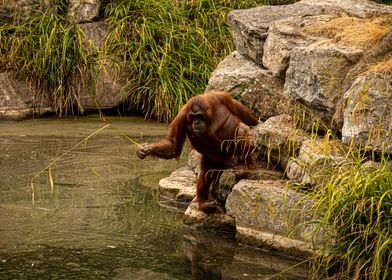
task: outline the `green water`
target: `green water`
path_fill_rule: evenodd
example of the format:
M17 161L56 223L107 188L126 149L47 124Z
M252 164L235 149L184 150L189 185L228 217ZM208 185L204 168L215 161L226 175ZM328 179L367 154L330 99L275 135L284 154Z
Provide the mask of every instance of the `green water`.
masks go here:
M179 161L154 159L138 160L135 155L135 145L120 135L124 133L139 143L156 141L167 132L167 125L148 122L138 118L109 118L104 122L93 117L80 119L42 119L17 122L0 122L0 279L220 279L266 279L272 276L276 279L305 279L306 268L299 266L278 275L298 262L240 245L234 241L210 234L189 231L183 228L181 212L160 207L157 188L159 180L186 163L186 151ZM92 137L88 136L109 124L108 126ZM45 168L51 164L50 172Z

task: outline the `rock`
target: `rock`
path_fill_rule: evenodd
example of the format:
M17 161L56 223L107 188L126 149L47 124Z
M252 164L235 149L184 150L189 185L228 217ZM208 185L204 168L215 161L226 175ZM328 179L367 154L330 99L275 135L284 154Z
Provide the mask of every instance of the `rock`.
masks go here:
M83 111L85 110L108 109L115 108L127 100L129 93L124 90L126 83L124 76L127 72L126 69L119 69L109 61L105 61L99 66L93 68L90 73L80 75L79 73L73 77L72 82L78 95L79 105Z
M248 89L243 92L242 98L243 102L252 109L252 112L261 119L265 120L271 117L286 113L290 103L289 97L283 93L283 80L280 79L271 75L270 71L263 71L250 85Z
M108 59L103 61L99 61L97 65L92 68L89 73L84 74L76 73L72 79L72 82L78 95L79 106L83 110L108 109L115 108L127 100L129 94L125 89L127 82L127 74L128 72L126 66L118 65ZM103 48L105 39L109 31L109 27L105 22L101 21L102 22L86 23L81 24L81 27L85 34L84 43L90 55L94 55Z
M369 18L386 14L392 14L392 7L386 5L375 3L375 1L365 0L303 0L298 3L304 5L310 5L318 7L322 7L326 13L329 13L329 10L334 9L340 10L343 15L347 15L362 18Z
M344 94L344 98L347 108L344 113L344 123L342 131L342 141L347 144L351 144L352 139L355 146L360 147L370 146L377 151L392 154L392 74L391 67L392 63L390 62L389 70L385 65L385 72L370 72L358 77L349 90Z
M101 2L100 0L70 0L69 7L68 16L77 22L84 22L93 20L93 19L98 17L100 8Z
M104 44L107 36L109 32L109 26L106 22L102 21L97 21L99 22L91 22L81 23L80 26L83 31L85 35L85 44L87 47L94 46L92 47L97 48L100 50L104 48ZM91 52L96 51L90 49Z
M286 169L287 176L295 183L299 183L304 186L316 186L320 189L328 181L334 172L334 168L345 161L346 147L339 141L327 139L315 139L304 141L302 144L298 157L290 159Z
M284 178L284 173L280 171L265 169L267 168L261 164L263 163L258 163L258 166L254 169L249 169L245 170L238 168L228 169L224 170L221 176L218 184L216 184L212 190L212 194L214 198L224 205L226 204L227 198L230 194L233 188L239 181L243 179L258 180L278 180Z
M199 210L197 202L193 201L192 202L185 212L183 221L184 225L190 228L204 231L218 233L224 235L228 237L234 237L235 233L235 220L231 217L225 214L223 210L219 209L217 213L207 214Z
M264 44L266 38L271 24L279 20L294 16L318 14L322 13L322 8L316 6L304 5L296 3L292 5L272 6L263 6L250 9L231 11L228 15L229 24L232 26L234 41L236 49L242 54L258 64L262 65L262 61Z
M44 113L53 111L47 103L39 97L39 96L34 90L32 86L26 81L20 81L12 77L11 73L4 72L0 74L0 119L6 119L19 120L34 116L38 116Z
M232 96L240 98L245 91L249 88L251 83L266 70L251 61L242 56L239 52L235 51L218 64L217 68L212 73L205 91L207 92L211 90L223 90L231 93Z
M282 80L271 75L271 72L250 61L237 52L233 52L232 54L224 59L210 77L206 91L214 89L228 91L234 97L242 101L246 106L250 108L253 113L262 119L266 119L272 116L285 112L289 103L289 98L283 94L283 80Z
M330 128L333 123L333 117L338 104L343 95L341 86L347 73L352 65L357 62L361 54L361 50L350 49L338 47L332 44L325 45L323 44L314 44L308 47L301 47L293 49L291 52L289 67L286 73L286 78L284 90L285 94L289 95L292 101L302 104L311 112L322 119Z
M239 52L253 61L261 65L263 64L263 54L264 44L270 28L272 24L280 20L287 19L293 17L306 17L320 15L322 14L327 15L341 16L346 15L365 18L380 15L392 13L392 8L384 5L380 5L373 2L364 0L359 1L353 0L303 0L291 5L271 6L264 6L248 9L231 11L228 15L228 19L233 31L234 42L236 48Z
M161 179L159 182L159 186L160 202L163 206L173 207L185 210L196 195L196 187L197 177L189 167L183 167L173 172L169 177Z
M309 242L314 238L311 225L312 218L307 210L312 206L311 201L307 200L304 196L290 189L288 181L280 180L241 180L233 189L227 200L226 205L227 214L233 217L236 221L237 235L237 239L241 242L245 242L259 247L277 250L280 252L300 257L307 257L313 253L313 249Z
M280 166L284 171L290 157L296 157L298 154L303 141L308 139L307 133L295 127L294 119L288 115L281 115L273 117L255 127L252 131L252 136L254 139L254 144L259 150L262 157L267 163L269 167L273 167Z
M264 46L262 62L264 67L270 70L274 76L284 76L289 64L291 49L298 47L305 47L321 39L304 32L303 28L316 22L319 22L325 20L329 20L332 16L323 15L315 16L302 16L290 17L290 18L277 21L271 24Z
M50 2L47 0L43 1L37 0L8 0L4 1L0 1L0 17L3 21L3 19L8 20L17 20L29 15L33 12L35 7L38 5L43 4L47 5Z

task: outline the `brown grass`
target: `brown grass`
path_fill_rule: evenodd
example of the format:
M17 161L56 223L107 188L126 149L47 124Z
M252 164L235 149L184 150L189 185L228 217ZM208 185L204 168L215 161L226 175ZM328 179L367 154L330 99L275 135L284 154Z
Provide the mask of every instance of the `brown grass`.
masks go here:
M337 18L334 18L329 21L318 23L305 27L302 31L315 36L325 37L329 39L333 42L349 46L365 47L378 41L389 29L384 18L382 21L377 18L370 20L368 20L350 17L341 17Z
M392 73L392 58L388 59L390 60L383 61L378 63L379 64L372 65L369 67L368 72L383 73Z

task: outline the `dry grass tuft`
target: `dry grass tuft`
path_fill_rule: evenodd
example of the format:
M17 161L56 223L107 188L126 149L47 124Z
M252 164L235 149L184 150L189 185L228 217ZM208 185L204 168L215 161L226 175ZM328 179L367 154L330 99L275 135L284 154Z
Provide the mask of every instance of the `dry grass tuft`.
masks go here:
M316 36L326 37L333 42L345 45L352 46L365 47L378 41L389 29L388 25L383 25L388 21L376 19L368 20L350 17L341 17L332 19L329 21L314 24L303 29L304 32Z
M390 60L383 61L378 63L379 64L372 65L369 67L368 72L373 73L392 73L392 58L388 59Z

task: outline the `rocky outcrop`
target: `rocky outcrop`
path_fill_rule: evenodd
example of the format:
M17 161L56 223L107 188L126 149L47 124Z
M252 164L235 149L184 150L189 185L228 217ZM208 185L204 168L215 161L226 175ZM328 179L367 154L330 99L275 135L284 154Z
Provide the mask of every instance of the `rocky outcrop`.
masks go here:
M212 195L222 204L221 213L211 218L198 210L197 204L191 203L184 218L187 226L195 225L198 229L219 228L218 224L226 224L231 230L235 226L236 239L243 243L274 250L297 257L306 257L314 253L323 235L322 229L313 228L314 219L307 210L312 208L313 202L292 186L297 183L310 188L321 188L337 168L350 162L344 157L348 148L344 143L370 147L379 152L392 153L392 110L392 76L392 39L392 7L363 0L358 1L350 0L303 0L291 5L281 6L265 6L247 10L234 11L229 14L229 21L232 27L236 51L221 62L212 74L206 90L215 89L225 90L244 103L264 122L252 129L252 136L259 153L258 158L269 171L283 170L282 176L248 178L238 181L232 170L225 170L218 184L213 187ZM331 137L329 128L341 134L343 142ZM197 170L197 157L192 155L192 170ZM328 133L317 137L318 132Z
M303 0L291 5L275 6L264 6L251 9L230 12L228 18L233 30L237 62L232 55L223 61L212 75L208 88L227 90L240 99L263 119L284 113L307 115L302 121L304 129L313 129L316 120L320 130L330 129L343 134L342 140L346 143L352 142L356 145L367 145L379 151L382 142L386 148L391 146L391 130L387 123L392 123L391 115L381 108L367 117L353 123L350 119L357 98L348 98L349 92L357 90L361 82L371 92L380 90L372 80L377 76L376 80L382 83L392 70L392 64L390 60L392 56L392 27L391 23L392 7L365 0L325 0L321 1ZM385 136L370 140L365 144L367 134L373 137L375 128L380 127L380 116L382 116L382 131ZM383 90L385 108L392 107L392 100L388 97L391 93L391 88L384 85ZM244 65L252 65L247 80L246 75L247 67L241 68L240 62ZM236 77L236 69L241 69L241 74ZM368 109L378 107L368 104ZM383 65L383 67L372 67L375 65ZM281 84L284 84L282 92Z

